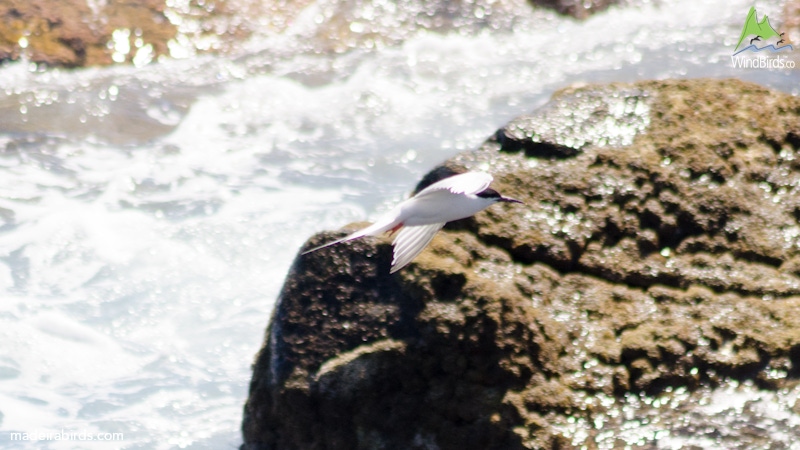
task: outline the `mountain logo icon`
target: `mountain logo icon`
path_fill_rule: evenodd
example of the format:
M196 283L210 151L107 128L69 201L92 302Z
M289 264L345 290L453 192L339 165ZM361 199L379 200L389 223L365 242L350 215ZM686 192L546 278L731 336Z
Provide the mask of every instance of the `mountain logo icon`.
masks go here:
M741 34L733 53L734 56L747 51L757 52L766 51L777 52L793 50L793 46L789 43L785 33L778 33L771 25L768 18L765 14L761 21L758 21L755 7L751 7L743 26Z

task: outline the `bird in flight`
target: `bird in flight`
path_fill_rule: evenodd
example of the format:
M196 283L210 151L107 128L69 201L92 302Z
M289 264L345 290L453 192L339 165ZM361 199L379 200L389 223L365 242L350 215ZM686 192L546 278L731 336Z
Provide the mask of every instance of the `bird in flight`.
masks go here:
M522 203L518 200L503 196L489 187L494 178L490 174L482 172L468 172L442 179L428 186L412 197L399 204L373 224L335 241L304 251L304 255L329 246L367 236L375 236L388 231L398 233L393 242L393 258L390 273L396 272L410 263L430 242L438 231L448 222L470 217L497 202Z

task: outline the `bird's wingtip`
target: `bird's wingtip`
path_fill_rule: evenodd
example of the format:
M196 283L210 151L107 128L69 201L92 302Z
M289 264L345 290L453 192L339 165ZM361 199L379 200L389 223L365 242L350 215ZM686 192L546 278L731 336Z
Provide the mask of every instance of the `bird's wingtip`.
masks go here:
M328 245L326 243L325 245L317 246L307 250L301 252L300 255L305 255L311 253L324 247Z
M346 237L323 244L304 251L300 255L305 255L324 248L329 247L342 242L349 240L350 236L346 236Z

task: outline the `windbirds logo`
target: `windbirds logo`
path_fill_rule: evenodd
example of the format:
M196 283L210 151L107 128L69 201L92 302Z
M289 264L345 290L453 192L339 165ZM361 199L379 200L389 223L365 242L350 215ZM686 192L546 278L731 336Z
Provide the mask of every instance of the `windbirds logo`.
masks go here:
M751 7L745 20L739 40L734 50L733 57L747 51L758 52L764 51L777 52L793 50L793 46L787 42L784 32L779 33L772 27L767 16L765 14L761 21L758 21L755 7Z

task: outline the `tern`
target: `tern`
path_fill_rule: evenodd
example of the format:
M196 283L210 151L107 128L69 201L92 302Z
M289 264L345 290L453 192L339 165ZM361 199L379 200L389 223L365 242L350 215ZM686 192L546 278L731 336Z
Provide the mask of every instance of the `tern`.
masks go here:
M390 273L396 272L410 263L431 241L435 235L446 223L471 216L498 202L523 203L518 200L503 196L489 187L494 178L490 174L482 172L467 172L443 179L428 186L412 197L399 204L373 224L335 241L304 251L303 255L340 243L368 236L375 236L388 231L392 233L399 231L393 242L393 258Z

